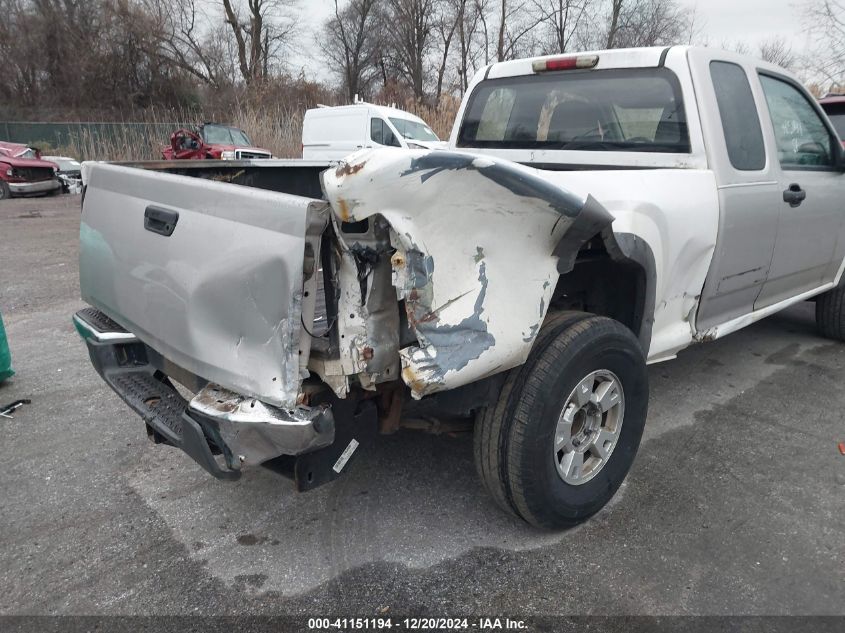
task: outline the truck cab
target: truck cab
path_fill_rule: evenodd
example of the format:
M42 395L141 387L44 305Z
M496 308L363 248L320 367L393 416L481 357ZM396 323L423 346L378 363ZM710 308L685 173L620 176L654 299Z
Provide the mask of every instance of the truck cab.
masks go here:
M54 163L43 159L39 150L23 144L4 142L0 142L0 200L16 197L47 195L55 195L61 193L62 186L57 176L58 166Z
M198 160L206 159L239 160L263 159L272 158L272 153L266 149L255 147L245 131L235 127L212 123L205 123L192 129L182 128L176 131L171 135L170 144L162 149L162 158L166 160Z

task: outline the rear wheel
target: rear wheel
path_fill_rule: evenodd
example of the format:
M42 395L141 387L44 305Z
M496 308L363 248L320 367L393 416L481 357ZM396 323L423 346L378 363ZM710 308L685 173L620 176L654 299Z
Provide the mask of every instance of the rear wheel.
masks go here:
M647 413L648 384L644 358L637 339L625 326L611 319L580 313L563 313L545 325L527 362L510 373L497 403L482 414L475 426L475 461L483 482L499 505L537 527L562 528L584 521L607 503L623 481L636 455Z
M845 286L841 282L838 286L819 296L816 300L816 320L819 331L825 337L845 342Z

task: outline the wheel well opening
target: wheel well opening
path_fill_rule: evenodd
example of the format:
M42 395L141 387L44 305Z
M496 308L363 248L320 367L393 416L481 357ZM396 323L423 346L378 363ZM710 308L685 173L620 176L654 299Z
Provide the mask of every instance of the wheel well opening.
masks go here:
M550 310L578 310L612 318L627 326L636 336L642 340L646 293L646 272L640 264L633 260L610 254L601 235L597 235L582 246L578 253L572 270L560 276L550 303Z

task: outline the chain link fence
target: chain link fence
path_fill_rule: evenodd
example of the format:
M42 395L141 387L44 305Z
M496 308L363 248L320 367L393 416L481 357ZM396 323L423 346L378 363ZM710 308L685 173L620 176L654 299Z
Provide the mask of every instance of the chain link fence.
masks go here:
M72 122L68 123L0 121L0 140L25 144L40 148L43 153L66 153L83 160L138 160L159 158L162 147L168 144L171 132L187 124L178 122Z

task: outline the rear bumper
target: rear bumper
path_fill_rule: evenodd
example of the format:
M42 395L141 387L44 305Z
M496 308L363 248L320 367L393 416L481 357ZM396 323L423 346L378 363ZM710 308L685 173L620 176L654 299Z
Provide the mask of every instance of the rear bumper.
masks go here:
M181 449L215 477L223 479L237 479L243 464L259 464L282 455L300 455L331 445L335 439L335 426L331 407L300 407L293 411L284 410L225 390L215 385L207 384L189 401L178 391L163 370L164 365L160 356L104 314L91 307L74 314L75 328L86 342L92 363L103 379L146 423L148 434L153 441L172 445Z
M46 193L61 188L61 184L59 180L55 178L54 179L41 181L17 183L7 182L10 190L13 195L35 195L41 193Z

